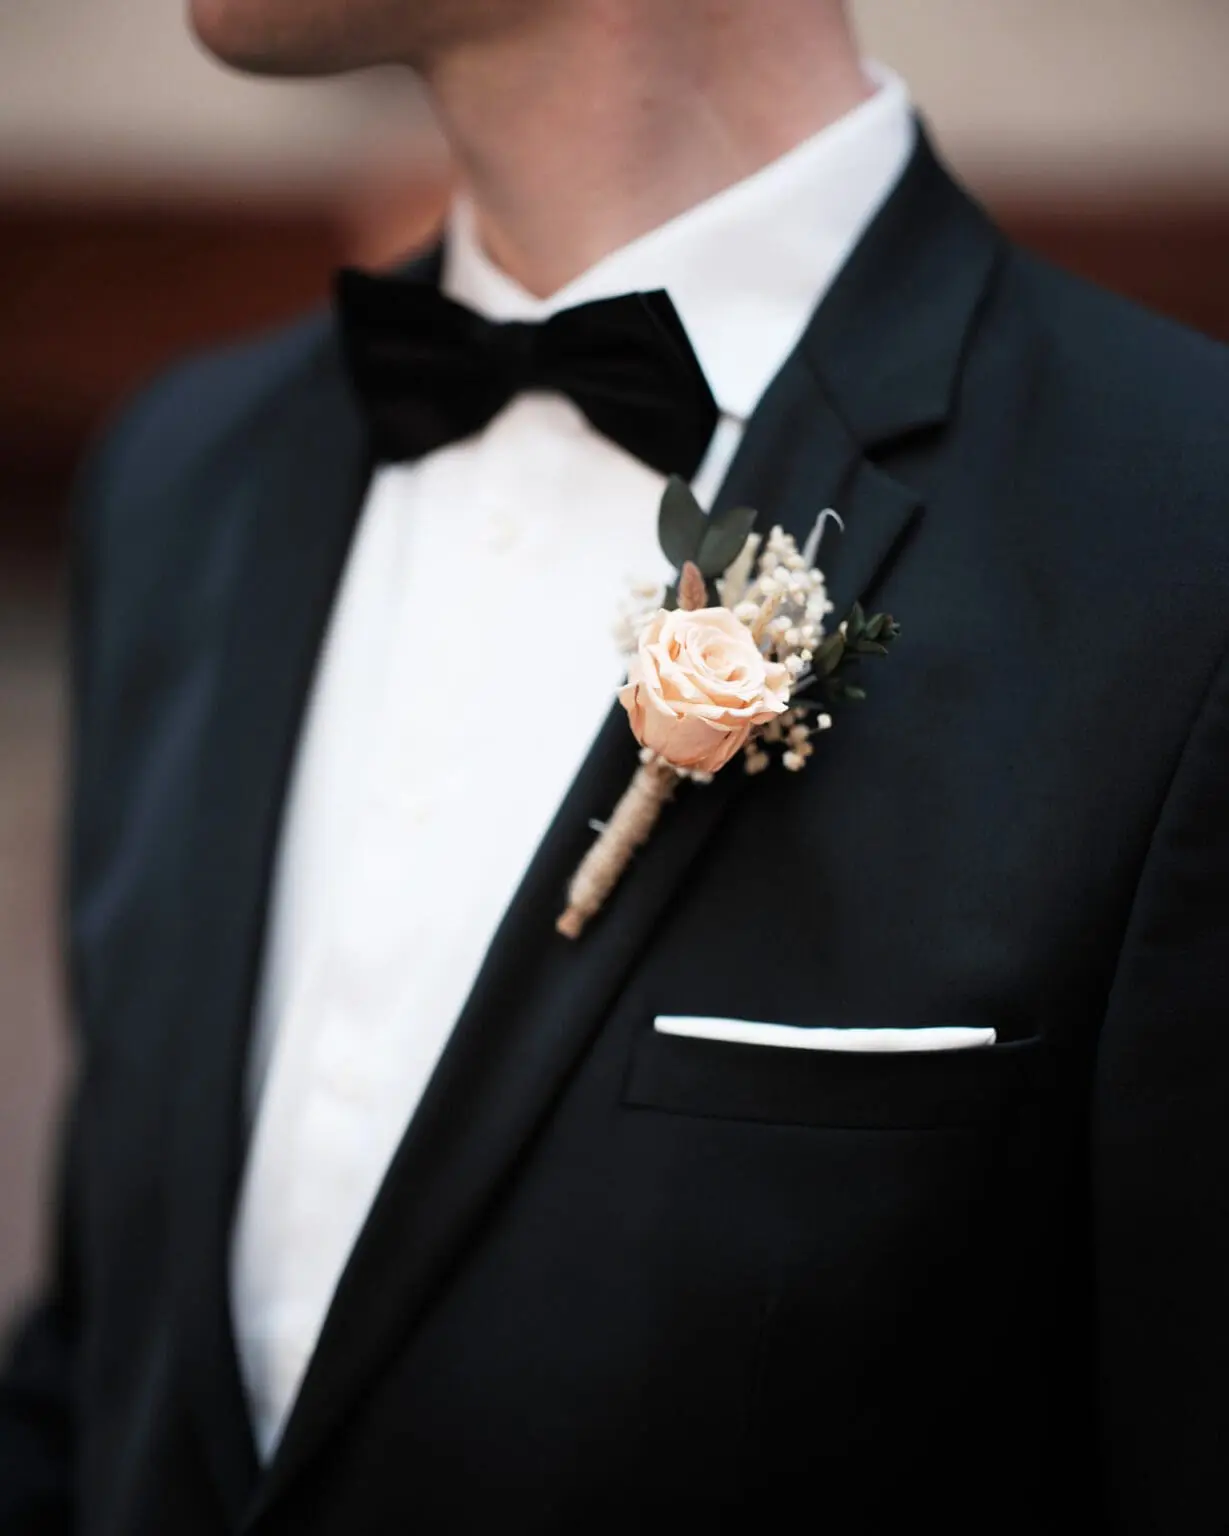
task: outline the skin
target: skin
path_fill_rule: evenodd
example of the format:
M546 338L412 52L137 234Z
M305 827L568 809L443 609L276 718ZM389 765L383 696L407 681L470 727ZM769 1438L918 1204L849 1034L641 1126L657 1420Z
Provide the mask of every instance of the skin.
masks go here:
M402 64L422 80L477 213L480 237L494 260L533 293L548 295L612 251L760 168L835 120L870 94L843 0L189 0L192 23L203 45L234 68L271 75L330 75L378 64Z

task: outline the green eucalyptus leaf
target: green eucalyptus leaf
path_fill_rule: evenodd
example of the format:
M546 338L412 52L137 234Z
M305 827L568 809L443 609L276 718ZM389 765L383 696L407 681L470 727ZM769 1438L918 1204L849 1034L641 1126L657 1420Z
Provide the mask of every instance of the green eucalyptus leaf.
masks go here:
M689 560L699 563L697 558L707 523L704 513L686 482L677 476L670 476L662 496L658 522L659 543L666 558L677 571Z
M885 657L889 654L886 645L876 641L865 639L860 639L855 644L855 652L860 655L873 655Z
M740 528L744 542L754 523L757 515L755 509L747 506L732 505L728 507L713 510L708 519L709 527L720 528Z
M815 654L814 662L818 670L827 675L833 673L840 664L844 654L846 645L845 637L838 631L824 638Z
M709 518L703 533L696 562L705 576L711 578L723 574L742 551L755 520L756 514L753 508L731 508L716 517Z
M864 701L867 696L865 690L860 687L846 684L843 689L843 696L848 699L854 701Z

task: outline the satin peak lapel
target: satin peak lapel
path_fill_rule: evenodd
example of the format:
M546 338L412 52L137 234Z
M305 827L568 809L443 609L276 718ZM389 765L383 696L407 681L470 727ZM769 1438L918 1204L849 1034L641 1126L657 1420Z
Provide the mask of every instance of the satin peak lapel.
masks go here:
M257 1515L270 1507L344 1420L366 1385L395 1354L457 1263L518 1157L598 1029L618 988L746 778L737 772L721 775L709 786L680 793L606 907L576 944L553 931L568 879L593 836L589 821L610 811L635 768L636 748L621 710L610 715L546 837L497 934L432 1081L394 1160L339 1287L311 1365L258 1501ZM838 607L870 592L922 512L919 496L875 466L874 452L912 433L942 426L952 405L968 333L1001 247L995 230L946 175L921 137L911 165L756 411L718 502L756 505L763 519L805 537L824 506L839 508L846 531L826 534L821 557Z

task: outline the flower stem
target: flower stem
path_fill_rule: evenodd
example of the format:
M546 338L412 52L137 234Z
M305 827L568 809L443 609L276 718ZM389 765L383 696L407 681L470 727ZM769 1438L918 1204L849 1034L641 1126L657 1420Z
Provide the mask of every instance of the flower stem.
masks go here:
M654 759L639 768L603 830L580 864L569 887L567 908L556 922L557 931L569 939L578 938L589 920L597 913L625 871L635 851L647 841L664 806L672 796L679 779L672 768L660 759Z

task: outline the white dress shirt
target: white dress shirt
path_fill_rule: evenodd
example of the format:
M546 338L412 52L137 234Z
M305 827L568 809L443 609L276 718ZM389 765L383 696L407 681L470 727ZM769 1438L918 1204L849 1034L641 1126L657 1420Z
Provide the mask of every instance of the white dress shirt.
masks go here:
M270 1455L298 1391L342 1271L394 1153L452 1030L500 919L607 711L625 669L611 632L629 582L667 576L654 531L663 478L596 433L568 400L536 392L515 398L479 435L374 477L331 619L299 748L275 880L251 1064L254 1125L232 1249L232 1314L260 1453ZM495 319L538 319L582 301L664 287L678 310L722 414L694 490L707 505L728 468L748 417L909 157L915 132L904 84L876 69L877 93L837 123L754 175L616 252L547 300L536 300L492 265L478 246L468 205L453 209L442 281L448 295Z

